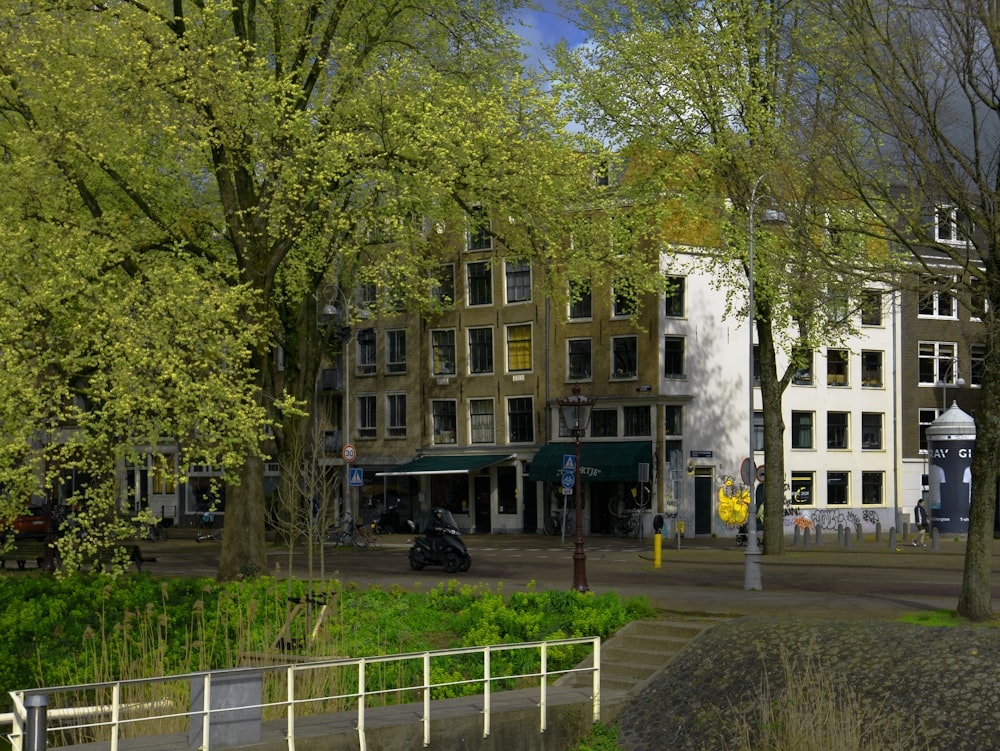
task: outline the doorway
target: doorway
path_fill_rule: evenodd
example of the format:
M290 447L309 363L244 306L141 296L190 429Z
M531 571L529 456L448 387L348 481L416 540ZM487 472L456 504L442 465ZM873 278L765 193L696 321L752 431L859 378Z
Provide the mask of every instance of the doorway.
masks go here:
M709 467L695 467L694 477L695 525L695 534L712 534L713 503L713 469Z
M474 495L475 530L477 534L489 534L492 530L491 521L492 517L491 486L490 476L475 476L473 489Z

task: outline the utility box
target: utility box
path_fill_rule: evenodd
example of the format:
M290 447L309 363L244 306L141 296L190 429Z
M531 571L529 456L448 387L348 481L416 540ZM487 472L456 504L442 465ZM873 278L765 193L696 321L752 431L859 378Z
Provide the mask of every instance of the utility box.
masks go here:
M204 695L205 683L201 677L192 679L190 694L191 698L189 732L189 748L227 748L259 743L261 737L262 715L262 672L253 670L238 670L231 672L214 672L211 676L210 689L210 718L209 745L203 743Z

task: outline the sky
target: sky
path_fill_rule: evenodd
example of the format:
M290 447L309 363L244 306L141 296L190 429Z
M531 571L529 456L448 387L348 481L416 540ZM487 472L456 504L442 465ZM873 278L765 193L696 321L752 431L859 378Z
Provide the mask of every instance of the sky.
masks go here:
M529 56L529 63L539 68L547 59L545 48L554 46L560 41L564 39L573 47L585 41L585 36L566 17L557 0L536 0L536 4L540 6L541 10L522 9L520 25L513 30L526 41L524 52Z

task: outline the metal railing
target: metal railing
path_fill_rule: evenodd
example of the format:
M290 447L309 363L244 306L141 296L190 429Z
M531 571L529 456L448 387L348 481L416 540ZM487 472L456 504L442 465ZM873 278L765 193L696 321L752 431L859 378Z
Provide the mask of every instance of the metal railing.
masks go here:
M96 740L108 741L110 751L118 751L120 739L164 734L164 723L177 732L179 723L201 739L200 750L210 751L214 730L227 714L244 713L239 724L246 726L246 712L256 716L258 730L265 719L283 719L288 751L294 751L296 720L311 715L349 711L356 712L356 725L361 751L366 751L366 712L374 700L386 705L414 703L407 695L422 700L423 745L429 747L432 699L457 694L464 687L478 683L482 702L483 738L490 736L494 694L499 681L514 682L520 687L537 682L540 733L547 729L549 680L560 676L575 673L591 673L592 722L600 720L600 637L583 637L524 643L450 649L363 658L343 658L192 673L169 676L9 692L15 711L0 716L0 725L13 725L8 738L14 751L31 751L48 746L31 736L62 733L69 745ZM549 653L553 648L591 646L592 664L557 670L549 670ZM493 673L491 658L500 652L534 651L528 671ZM222 686L242 683L257 686L261 701L246 702L246 692L235 692L236 704L225 703L225 697L213 697L213 685ZM480 654L482 675L458 678L452 658ZM420 680L403 685L386 685L384 665L397 677L406 677L405 663L418 663ZM444 681L432 679L435 666L447 677ZM346 683L349 690L331 690ZM367 688L382 681L382 687ZM173 711L179 705L190 709Z

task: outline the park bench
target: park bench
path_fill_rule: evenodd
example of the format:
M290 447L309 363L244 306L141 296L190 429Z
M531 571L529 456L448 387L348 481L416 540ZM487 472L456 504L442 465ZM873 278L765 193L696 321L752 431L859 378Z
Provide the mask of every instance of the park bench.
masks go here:
M34 561L39 569L43 566L46 543L42 541L28 540L16 541L12 548L0 554L0 569L5 568L8 560L16 563L18 569L25 569L28 561ZM144 555L139 546L133 544L124 546L129 549L129 555L131 562L135 565L137 570L141 571L144 563L156 563L156 557ZM98 561L94 564L95 569L100 568L102 562ZM56 565L59 565L57 550L53 551L56 558Z

